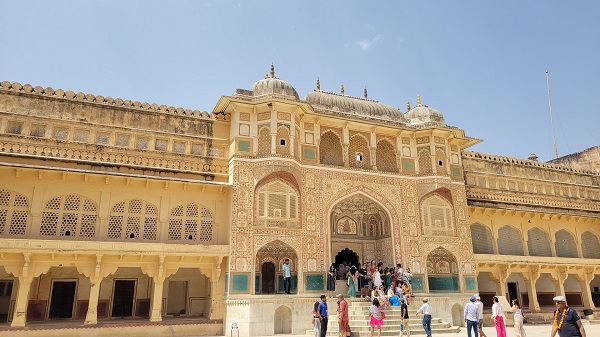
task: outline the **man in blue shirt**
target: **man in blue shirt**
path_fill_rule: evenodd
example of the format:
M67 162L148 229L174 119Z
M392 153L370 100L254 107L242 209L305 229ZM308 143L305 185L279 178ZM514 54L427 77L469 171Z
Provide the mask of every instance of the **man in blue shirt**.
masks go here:
M474 332L474 337L478 337L478 322L479 320L478 307L476 303L475 305L476 297L471 295L470 302L465 305L464 316L467 328L467 333L468 337L471 337L471 328Z
M284 263L282 267L284 279L284 290L286 294L291 294L291 271L289 263L289 259L285 259Z
M328 321L328 309L326 301L326 295L321 295L320 300L321 298L321 301L318 306L317 314L320 320L321 324L321 326L320 337L326 337Z
M575 310L567 307L566 298L563 296L556 296L552 299L556 306L556 310L554 313L554 318L550 337L554 337L558 331L559 337L586 337L586 333L579 316Z

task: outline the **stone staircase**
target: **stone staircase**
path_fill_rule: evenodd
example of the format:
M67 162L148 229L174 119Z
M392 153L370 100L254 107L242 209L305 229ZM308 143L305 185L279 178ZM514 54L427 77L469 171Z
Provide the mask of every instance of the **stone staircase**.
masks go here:
M369 313L370 301L357 299L348 301L349 307L349 325L351 329L351 337L370 337ZM386 317L384 320L384 324L381 329L381 336L399 336L400 332L401 312L400 306L388 306L385 310ZM409 327L411 335L426 335L422 326L422 314L416 315L416 311L419 307L415 304L409 306ZM459 333L460 327L453 326L448 322L444 322L439 318L432 318L431 327L432 331L432 335L443 333ZM329 318L327 336L339 336L339 332L337 312L337 304L329 305ZM314 328L306 331L307 335L314 336ZM375 337L377 332L375 331Z

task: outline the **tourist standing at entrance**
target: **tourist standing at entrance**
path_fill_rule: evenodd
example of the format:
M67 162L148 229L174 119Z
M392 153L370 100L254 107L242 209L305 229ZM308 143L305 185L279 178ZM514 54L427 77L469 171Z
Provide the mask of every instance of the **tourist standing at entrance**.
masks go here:
M319 304L317 313L320 320L321 329L320 333L320 337L326 337L328 322L328 309L326 301L326 295L321 295L320 300L321 298L321 302Z
M432 308L428 303L428 299L423 297L422 301L423 303L421 307L417 310L417 314L422 313L423 313L423 317L422 324L424 329L427 336L427 337L431 337L431 328L432 312Z
M319 306L320 302L316 301L314 304L312 312L313 317L312 320L314 327L314 337L320 337L321 329L321 322L319 318L318 311Z
M515 329L516 337L525 337L525 333L523 323L524 325L524 318L523 320L522 310L518 302L518 300L514 299L512 301L512 306L510 311L513 312L514 324Z
M478 310L478 319L479 317L478 324L478 330L480 337L487 337L482 328L483 328L483 308L484 306L482 301L481 303L481 299L480 296L476 296L475 295L476 299L475 305L476 303Z
M566 298L563 296L557 296L553 298L556 309L554 313L554 318L550 337L554 337L558 331L559 337L586 337L586 333L579 316L575 310L567 307Z
M401 337L405 331L407 336L410 336L409 321L408 307L406 303L404 298L400 298L401 314L401 322L400 335Z
M339 298L338 305L338 319L339 329L341 333L341 337L350 337L349 319L348 304L344 298L344 294L338 294L338 300Z
M368 275L367 264L363 263L361 268L358 270L359 276L359 282L360 294L363 299L366 296L364 295L368 296Z
M327 287L328 297L332 298L335 292L336 281L335 278L335 273L336 271L334 263L332 263L327 274Z
M346 275L348 287L347 295L350 297L355 297L356 295L356 287L355 289L356 284L356 280L357 272L356 268L353 265L350 270Z
M493 317L496 330L497 333L497 337L506 337L506 332L504 320L503 310L498 298L497 296L493 297L492 316Z
M372 305L371 305L369 309L370 319L370 337L373 337L373 335L375 327L377 327L378 333L378 337L382 336L381 335L381 327L383 324L382 306L380 304L378 299L373 299Z
M286 258L282 267L283 274L284 278L284 290L286 294L291 294L291 272L290 263L289 259Z
M382 284L381 275L379 268L376 268L373 275L373 289L379 289Z
M477 328L479 320L478 311L478 306L475 304L476 298L475 296L471 296L470 301L465 305L464 314L464 319L466 324L467 330L467 337L471 337L471 330L473 330L475 337L478 337L478 328Z

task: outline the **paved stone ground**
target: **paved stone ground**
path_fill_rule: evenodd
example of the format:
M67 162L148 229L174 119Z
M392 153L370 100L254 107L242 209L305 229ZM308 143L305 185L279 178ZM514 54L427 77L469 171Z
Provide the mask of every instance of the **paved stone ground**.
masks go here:
M526 337L549 337L551 330L551 324L537 324L535 325L525 325ZM600 324L590 324L584 320L584 326L588 337L600 337ZM460 333L451 333L433 334L433 337L463 337L467 336L466 328L461 328ZM496 337L496 332L494 327L484 327L484 333L489 337ZM515 332L513 327L506 327L507 337L515 337ZM277 337L310 337L309 335L303 334L301 335L274 335ZM414 335L412 336L419 337L424 337L424 334ZM558 337L558 333L557 335L554 337Z

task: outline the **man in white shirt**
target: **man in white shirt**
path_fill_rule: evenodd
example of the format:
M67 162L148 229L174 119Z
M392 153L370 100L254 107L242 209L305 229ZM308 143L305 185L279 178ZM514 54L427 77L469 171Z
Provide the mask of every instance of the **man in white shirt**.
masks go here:
M431 326L432 312L432 308L428 303L428 299L423 297L422 302L423 300L423 305L417 310L417 314L422 313L423 313L423 317L422 324L424 329L427 336L427 337L431 337Z
M479 317L478 326L478 330L480 337L487 337L485 333L484 333L482 329L483 325L483 308L484 306L479 295L475 295L476 300L475 304L477 305L478 311L478 319Z

